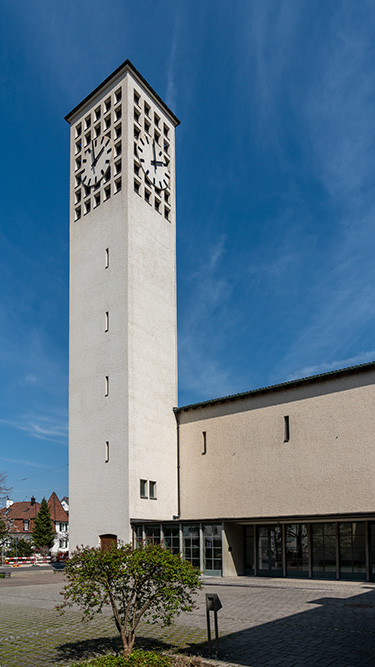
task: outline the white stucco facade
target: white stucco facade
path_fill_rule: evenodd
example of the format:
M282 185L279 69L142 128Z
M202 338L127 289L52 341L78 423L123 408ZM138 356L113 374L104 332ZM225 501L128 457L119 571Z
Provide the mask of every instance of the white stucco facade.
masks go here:
M126 63L67 117L71 127L70 264L70 360L69 373L70 545L86 544L97 545L101 534L113 534L125 541L130 541L130 518L149 516L171 518L176 504L176 453L175 420L171 407L177 404L175 201L174 156L174 128L177 121L132 66ZM157 200L148 203L135 156L136 132L142 132L149 116L168 135L171 181L168 199L168 219L155 208ZM111 170L97 188L84 189L79 179L85 147L90 145L97 132L99 137L110 132L113 145ZM156 499L140 498L140 479L156 482ZM135 192L136 179L141 181L141 192Z

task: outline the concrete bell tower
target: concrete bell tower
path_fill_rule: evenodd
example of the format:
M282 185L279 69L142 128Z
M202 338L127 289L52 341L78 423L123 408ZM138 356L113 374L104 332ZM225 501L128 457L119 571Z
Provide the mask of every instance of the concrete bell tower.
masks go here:
M99 545L101 536L111 534L125 541L131 540L130 519L170 520L177 508L176 431L173 408L177 403L176 294L175 129L179 121L128 60L65 117L71 126L70 157L70 347L69 380L70 545L73 550L79 544Z

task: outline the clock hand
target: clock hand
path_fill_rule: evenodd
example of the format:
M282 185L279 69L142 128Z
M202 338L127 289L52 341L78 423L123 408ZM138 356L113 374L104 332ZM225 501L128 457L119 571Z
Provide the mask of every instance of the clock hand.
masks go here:
M95 154L94 142L92 139L92 163L93 165L96 161Z
M153 160L151 161L151 165L156 166L154 167L161 166L166 166L164 162L165 161L161 161Z
M103 147L100 151L98 155L96 157L93 162L93 166L95 166L101 156L103 152L105 147L103 145Z

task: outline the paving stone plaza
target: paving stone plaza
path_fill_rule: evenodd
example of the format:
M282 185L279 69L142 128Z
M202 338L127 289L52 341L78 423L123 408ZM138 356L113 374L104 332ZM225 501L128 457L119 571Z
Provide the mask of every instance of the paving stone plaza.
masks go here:
M206 625L205 593L217 593L223 606L218 614L220 639L219 660L213 662L253 667L274 666L292 667L313 666L326 667L330 665L351 666L375 665L375 584L358 582L236 578L232 580L214 579L206 580L198 599L198 608L191 614L182 616L168 629L142 624L139 635L139 644L148 647L154 645L167 650L180 651L208 657ZM59 593L64 583L64 574L54 574L48 569L25 569L12 571L11 579L0 579L0 667L33 667L68 666L71 661L93 656L119 647L117 634L109 615L100 615L88 624L81 624L79 611L69 611L62 617L53 609L59 601Z

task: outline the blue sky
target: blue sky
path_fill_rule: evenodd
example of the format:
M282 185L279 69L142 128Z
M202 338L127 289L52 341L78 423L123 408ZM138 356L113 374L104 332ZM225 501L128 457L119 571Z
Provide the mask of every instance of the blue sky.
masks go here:
M38 500L55 490L60 497L67 494L68 250L69 128L63 117L128 57L181 120L176 136L177 180L179 371L180 405L199 401L375 359L374 236L375 181L375 5L372 1L254 0L77 0L73 3L60 0L2 0L0 12L1 177L0 406L0 471L7 471L14 501L27 499L34 493Z

